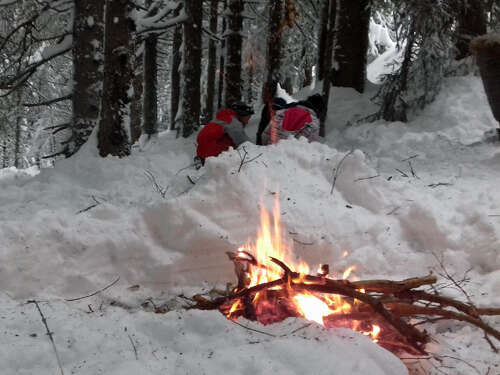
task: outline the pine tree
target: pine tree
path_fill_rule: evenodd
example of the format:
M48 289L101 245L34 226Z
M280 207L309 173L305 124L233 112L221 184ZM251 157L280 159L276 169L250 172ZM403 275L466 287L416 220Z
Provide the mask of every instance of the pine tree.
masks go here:
M224 80L225 67L226 41L224 37L221 43L221 53L219 59L219 75L217 101L217 107L221 109L223 105L224 89L225 78ZM226 17L224 16L222 17L221 34L224 36L227 28L227 24ZM222 13L225 14L227 7L227 0L222 0Z
M224 99L226 106L241 100L242 86L241 78L242 66L242 28L243 24L242 13L244 9L244 5L243 0L228 0L228 28L226 46L227 53L226 54L225 76L226 84L225 97Z
M200 115L200 96L201 92L200 88L201 66L201 38L202 16L202 0L186 0L184 4L185 10L188 17L188 21L184 23L183 74L182 101L182 137L188 137L199 127Z
M176 122L176 117L179 109L180 99L180 94L181 72L179 71L182 61L181 48L183 40L183 26L179 24L174 27L172 39L171 58L171 84L170 107L170 130L178 129ZM179 8L173 16L178 16L180 12Z
M455 56L457 60L464 58L470 55L469 46L470 42L474 37L485 34L487 32L485 4L484 0L461 0L461 4L459 6L456 48L457 52Z
M207 79L207 91L205 107L206 115L208 120L212 119L214 115L215 84L217 65L217 53L216 44L214 37L217 32L218 16L218 0L210 0L210 18L209 25L210 31L213 35L210 38L208 48L208 56Z
M403 49L403 58L398 69L385 77L383 84L374 100L380 104L380 110L372 117L375 119L382 118L388 121L407 121L409 111L421 109L426 105L432 102L440 91L442 81L452 60L453 41L455 37L455 30L454 25L457 19L457 5L454 0L444 1L437 6L433 0L423 0L417 1L408 0L394 4L394 25L396 32L398 46Z
M281 34L282 30L281 26L282 12L281 0L271 0L269 6L269 19L267 39L267 52L266 56L267 78L263 86L262 99L263 103L270 103L276 92L277 86L280 81L281 51Z
M157 50L158 38L156 34L152 33L145 38L144 47L144 79L143 102L143 126L144 134L150 135L157 133L157 119L158 115L157 96L157 83L158 79L157 72ZM157 8L153 7L149 12L151 16L157 13ZM145 5L151 7L153 4L152 0L148 0Z
M75 153L86 141L98 122L102 89L103 71L104 16L104 2L100 0L75 0L74 4L73 49L73 76L74 86L72 99L73 105L73 112L72 141L69 145L69 154Z
M122 157L130 154L130 145L125 126L130 113L129 108L130 101L129 94L132 76L132 60L130 56L130 33L131 21L129 17L129 0L106 0L105 25L105 51L104 74L102 105L98 136L98 142L99 154L103 157L110 155Z
M330 73L330 78L333 86L351 87L362 93L364 89L366 73L369 25L371 10L371 0L337 0L336 21L336 36L334 57L335 61L334 68Z

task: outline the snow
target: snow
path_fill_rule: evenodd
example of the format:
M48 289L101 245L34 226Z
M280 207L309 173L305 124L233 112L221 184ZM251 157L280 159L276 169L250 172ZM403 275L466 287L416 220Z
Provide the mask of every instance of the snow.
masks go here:
M291 139L272 146L243 145L253 161L240 168L240 155L234 149L208 160L200 171L191 167L196 138L178 139L170 131L134 146L130 158L98 157L95 132L77 155L42 171L8 169L0 170L0 334L0 360L5 374L53 374L59 372L56 358L38 310L26 301L36 299L50 326L65 374L221 374L401 374L433 373L464 374L500 374L498 359L478 330L457 322L437 322L426 327L435 340L427 349L442 361L399 359L357 332L321 328L302 319L290 319L270 327L243 320L237 322L260 333L230 322L217 312L184 310L181 295L190 296L236 280L225 253L255 238L262 205L271 211L278 192L283 230L296 256L312 264L328 263L336 274L355 263L355 276L365 279L378 278L400 279L440 272L439 259L457 279L466 275L471 281L464 287L479 306L500 306L500 148L490 133L498 125L492 117L479 77L448 78L437 101L407 123L357 123L374 109L369 100L376 88L369 84L366 95L344 88L333 88L329 110L329 131L324 145ZM119 277L118 283L98 294L76 301L66 301L100 290ZM333 172L347 153L351 151L342 164L331 194ZM167 306L169 313L154 314L151 304ZM253 118L247 134L254 135L259 118ZM446 295L463 299L456 289L447 288ZM487 317L487 322L498 327L499 317ZM151 176L165 195L156 191Z

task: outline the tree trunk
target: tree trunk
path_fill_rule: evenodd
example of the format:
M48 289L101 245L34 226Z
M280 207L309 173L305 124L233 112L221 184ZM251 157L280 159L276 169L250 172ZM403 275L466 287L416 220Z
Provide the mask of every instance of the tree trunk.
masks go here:
M199 127L200 111L200 88L201 66L201 37L202 15L202 0L185 0L185 11L188 17L188 21L184 23L183 77L184 85L183 84L182 103L182 137L188 137Z
M101 103L103 72L103 59L104 51L103 47L104 39L104 0L74 0L73 43L73 78L74 84L72 100L73 110L73 118L72 137L68 151L69 155L76 153L86 141L98 122L99 112Z
M219 81L217 107L222 109L222 102L224 90L224 79L225 65L226 41L224 37L221 43L221 52L219 62L219 75L218 73ZM222 18L222 26L221 35L225 35L227 25L225 15ZM223 6L223 13L224 15L227 8L227 0L222 0Z
M243 21L242 14L244 7L243 0L229 0L228 6L229 10L228 22L227 53L226 72L225 76L226 80L226 86L224 102L226 106L241 100L242 85L241 81L242 61L241 53L242 47L242 34L241 36Z
M171 72L171 104L170 109L171 113L170 122L170 130L173 130L177 128L176 123L176 117L178 112L180 99L180 71L179 71L182 59L181 58L181 48L183 36L182 29L182 23L175 26L173 34L172 49ZM180 10L177 10L175 16L178 16Z
M2 145L2 168L6 168L8 167L8 163L7 146L7 141L4 139L3 138Z
M322 0L323 2L320 28L318 38L318 48L317 81L323 81L325 77L325 69L327 69L325 59L325 55L327 43L328 31L329 20L330 20L329 14L330 4L336 2L336 0Z
M130 154L130 145L125 127L129 113L129 106L130 102L129 93L132 76L132 60L129 53L130 47L131 20L129 18L129 7L128 0L106 0L105 31L105 57L103 91L101 118L99 126L98 139L99 154L103 157L110 155L122 157Z
M337 0L336 36L335 51L335 59L336 65L331 72L330 77L331 81L334 86L351 87L362 93L364 89L366 73L369 24L371 9L371 0Z
M470 41L475 37L481 35L486 34L487 30L486 23L486 14L484 0L469 0L461 3L460 8L457 31L457 39L456 48L457 50L455 58L459 60L470 55L469 46Z
M267 73L267 77L263 87L262 96L263 103L269 103L276 93L277 85L280 80L281 50L281 30L280 30L282 14L282 6L280 0L272 0L269 6L269 19L267 41L267 52L266 57Z
M312 83L313 77L313 73L312 68L313 68L308 50L306 46L304 44L302 52L302 56L305 62L304 65L303 77L302 82L302 87L306 87L311 85Z
M140 138L142 131L142 127L143 105L142 100L144 75L143 74L143 54L140 47L143 41L135 41L131 47L131 54L134 60L133 67L133 76L132 81L134 96L130 107L131 115L130 113L131 143L134 144Z
M20 111L22 103L23 94L21 89L16 90L16 119L14 145L14 167L19 168L22 166L21 159L21 133L22 121L23 117L21 115Z
M252 102L253 104L253 91L254 71L255 67L254 62L254 58L253 54L250 54L249 58L248 69L248 76L247 97L247 101L250 106L251 104Z
M323 59L322 63L324 72L330 72L332 69L332 60L334 44L336 24L337 14L337 0L329 0L329 7L327 10L328 19L327 24L327 29ZM326 132L326 122L330 92L331 83L329 79L324 79L323 82L322 94L324 99L326 108L320 115L320 136L325 138Z
M217 56L216 43L212 37L210 37L209 44L208 57L207 80L207 93L205 107L206 115L209 121L213 118L214 114L215 83L216 76L217 62ZM218 0L210 0L210 31L215 35L217 32L218 10Z
M157 115L158 111L157 104L157 43L158 39L156 35L152 34L146 38L144 48L144 82L143 105L144 124L143 125L144 133L150 136L157 133Z

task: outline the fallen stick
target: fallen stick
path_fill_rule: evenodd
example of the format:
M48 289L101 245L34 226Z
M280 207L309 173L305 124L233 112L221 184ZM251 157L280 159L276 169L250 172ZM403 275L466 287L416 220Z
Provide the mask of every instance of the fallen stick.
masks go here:
M114 285L120 280L120 276L118 276L113 282L106 286L88 295L87 295L80 297L69 299L65 299L65 301L70 302L71 302L87 298L91 297L108 289Z
M27 304L34 304L36 307L42 319L42 321L46 329L47 335L48 335L52 345L56 358L58 366L60 370L61 375L64 375L64 373L61 361L53 338L53 334L50 330L46 319L38 303L38 301L34 300L29 300L28 299Z

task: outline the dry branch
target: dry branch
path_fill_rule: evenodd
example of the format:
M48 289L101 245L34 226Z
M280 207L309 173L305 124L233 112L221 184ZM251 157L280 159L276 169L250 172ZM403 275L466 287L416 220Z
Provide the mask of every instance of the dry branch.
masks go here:
M192 297L195 304L192 308L205 309L218 309L225 313L238 301L240 302L232 318L240 316L255 320L258 318L252 301L257 293L265 291L270 301L287 301L292 291L313 293L321 299L327 295L339 295L356 304L356 308L348 313L334 313L323 318L325 325L330 326L339 321L360 321L365 323L376 322L386 328L391 327L394 334L390 337L384 337L379 344L383 346L402 349L414 354L425 354L425 346L430 340L428 333L417 328L420 324L410 324L407 318L416 318L428 324L444 319L450 319L465 322L482 329L491 347L495 348L488 337L488 335L500 341L500 331L492 327L481 319L481 315L500 315L500 308L474 306L471 301L465 302L437 294L416 289L423 286L436 284L438 278L432 274L421 277L416 277L403 280L372 280L352 281L331 279L324 275L304 275L294 271L281 260L270 257L270 261L282 269L282 278L249 287L249 273L252 267L264 270L274 270L275 266L262 264L249 252L240 250L236 253L227 252L229 259L234 262L238 281L238 288L224 296L211 300L201 296ZM297 312L292 309L289 311L284 308L288 316L297 316Z
M41 317L43 323L46 329L46 331L53 348L57 362L61 375L64 375L64 371L62 365L62 363L53 338L53 333L50 331L46 318L43 313L38 303L38 301L34 300L30 300L26 302L28 303L26 304L34 304L36 307Z

